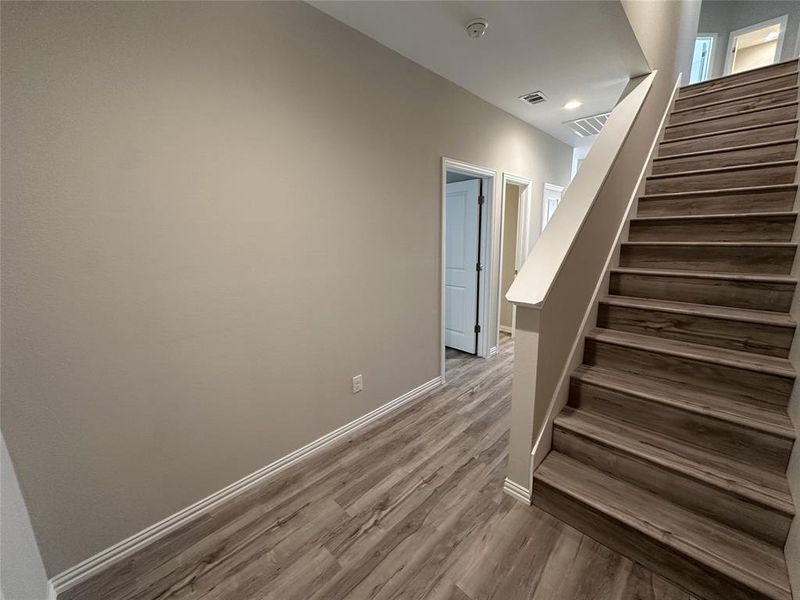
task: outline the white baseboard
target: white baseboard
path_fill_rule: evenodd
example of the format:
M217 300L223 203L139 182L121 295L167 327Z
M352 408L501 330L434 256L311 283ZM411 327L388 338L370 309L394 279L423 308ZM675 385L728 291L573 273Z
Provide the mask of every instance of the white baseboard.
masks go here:
M499 331L503 333L512 334L513 334L513 328L508 326L502 325L499 326Z
M49 580L49 599L55 600L57 595L64 592L166 535L217 506L232 499L256 485L260 484L332 443L364 427L377 419L411 401L439 387L442 383L441 377L436 377L372 411L300 448L213 494L114 545L57 575Z
M504 481L503 489L505 493L518 500L528 505L531 504L532 495L530 490L506 478Z

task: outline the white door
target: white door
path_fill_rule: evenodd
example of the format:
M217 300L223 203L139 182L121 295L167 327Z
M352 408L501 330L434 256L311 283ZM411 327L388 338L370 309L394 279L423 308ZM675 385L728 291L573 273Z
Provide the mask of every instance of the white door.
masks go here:
M563 196L564 190L563 186L558 186L547 183L544 184L543 199L542 232L555 211Z
M478 283L480 208L479 202L480 180L477 179L447 184L446 201L445 286L445 345L469 353L477 353L477 333L475 329L477 321L478 301Z

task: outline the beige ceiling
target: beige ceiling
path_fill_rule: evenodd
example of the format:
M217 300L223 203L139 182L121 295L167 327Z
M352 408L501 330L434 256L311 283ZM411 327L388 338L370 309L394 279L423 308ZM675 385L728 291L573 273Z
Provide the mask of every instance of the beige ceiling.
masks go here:
M311 2L314 6L423 66L465 88L487 101L570 144L581 144L579 139L563 122L606 112L613 108L629 78L649 72L649 68L618 0L486 1L421 1L324 0ZM483 38L470 39L465 32L466 23L477 17L486 18L490 24ZM532 107L517 99L524 93L542 90L548 98L547 102ZM562 106L571 99L579 99L584 104L576 110L566 110Z

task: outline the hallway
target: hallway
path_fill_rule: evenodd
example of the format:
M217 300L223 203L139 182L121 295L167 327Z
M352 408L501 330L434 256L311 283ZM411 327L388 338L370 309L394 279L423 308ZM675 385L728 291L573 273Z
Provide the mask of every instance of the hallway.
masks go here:
M506 458L513 343L505 335L498 357L489 361L449 359L448 385L392 415L346 442L333 446L218 511L172 534L106 573L65 593L65 599L147 600L234 599L294 600L379 599L477 600L488 599L580 600L585 599L689 600L687 594L538 509L525 507L502 492Z

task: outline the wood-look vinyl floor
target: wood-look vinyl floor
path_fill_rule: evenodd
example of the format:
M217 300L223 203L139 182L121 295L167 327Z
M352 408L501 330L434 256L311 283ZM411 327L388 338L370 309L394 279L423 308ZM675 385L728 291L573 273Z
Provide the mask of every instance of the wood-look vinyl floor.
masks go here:
M505 336L498 357L488 360L448 353L448 384L343 442L329 448L224 506L175 532L104 573L62 595L60 600L335 600L340 599L517 600L692 600L690 595L536 508L525 506L502 493L507 454L513 343Z

